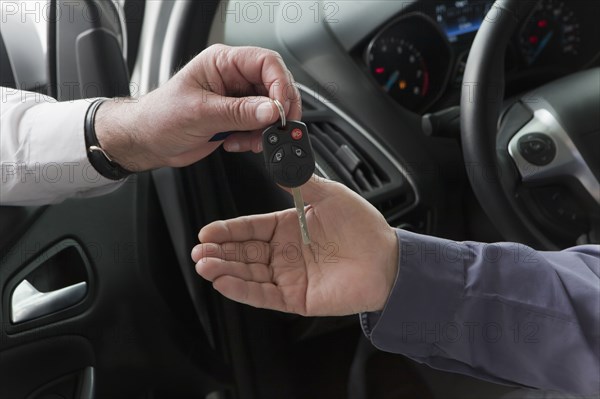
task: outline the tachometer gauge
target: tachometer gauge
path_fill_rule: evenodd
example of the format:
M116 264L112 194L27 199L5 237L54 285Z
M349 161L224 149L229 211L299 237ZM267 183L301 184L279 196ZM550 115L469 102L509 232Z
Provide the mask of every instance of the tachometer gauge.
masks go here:
M523 27L520 37L520 45L523 56L528 65L545 64L555 64L564 57L577 57L579 53L581 40L580 26L574 11L568 6L566 1L556 0L542 0L536 7L531 16Z
M406 107L412 109L417 108L427 96L430 88L429 73L426 62L419 50L407 39L393 37L382 37L372 43L369 55L369 67L373 75L384 91Z

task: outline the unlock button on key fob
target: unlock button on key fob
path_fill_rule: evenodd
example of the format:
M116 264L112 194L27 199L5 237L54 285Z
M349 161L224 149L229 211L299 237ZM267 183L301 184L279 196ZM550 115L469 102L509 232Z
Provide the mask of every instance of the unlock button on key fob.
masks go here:
M272 160L273 163L280 163L284 159L285 153L283 148L279 148L274 154Z

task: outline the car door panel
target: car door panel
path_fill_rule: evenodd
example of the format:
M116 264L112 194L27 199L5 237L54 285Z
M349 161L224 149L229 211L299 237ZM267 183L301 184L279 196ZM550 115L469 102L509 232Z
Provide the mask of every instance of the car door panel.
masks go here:
M151 174L140 174L130 178L115 191L102 197L70 200L60 204L42 207L0 207L0 398L93 397L129 398L153 396L202 397L211 392L222 390L230 384L230 371L216 352L197 316L182 276L182 270L193 267L192 259L180 257L180 270ZM35 72L45 77L32 86L26 73L30 65L21 63L24 52L10 52L18 47L19 33L40 27L21 23L17 13L2 23L2 45L0 49L3 85L52 95L61 101L100 96L111 97L129 94L129 69L123 57L126 52L126 30L112 2L86 0L81 2L50 0L35 2L58 17L45 20L47 35L47 53L33 55L38 60ZM13 296L18 287L47 306L48 293L54 296L85 282L82 296L36 312L17 322L13 316ZM193 242L195 236L185 237L185 243ZM11 80L5 71L11 71L15 75ZM144 3L136 0L136 7Z
M71 200L47 208L13 246L3 248L0 265L1 309L0 370L11 370L0 374L0 386L17 395L7 397L22 397L21 392L29 394L41 386L63 378L66 374L83 370L87 367L95 367L98 383L98 393L115 397L125 397L155 390L207 393L219 386L212 376L210 365L220 362L208 349L210 345L204 340L201 328L193 318L194 314L175 259L155 191L149 175L140 175L131 179L115 192L104 197L81 200ZM10 319L9 298L17 281L28 275L32 266L59 242L79 246L89 264L89 292L83 301L65 310L16 325ZM192 384L187 380L195 374Z

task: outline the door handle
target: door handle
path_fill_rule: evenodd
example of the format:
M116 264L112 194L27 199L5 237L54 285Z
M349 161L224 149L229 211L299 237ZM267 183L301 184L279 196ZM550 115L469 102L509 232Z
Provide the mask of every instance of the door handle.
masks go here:
M12 294L11 303L11 319L12 323L20 323L53 313L76 304L84 298L87 292L87 284L85 281L50 292L40 292L31 284L27 280L23 280L16 288Z

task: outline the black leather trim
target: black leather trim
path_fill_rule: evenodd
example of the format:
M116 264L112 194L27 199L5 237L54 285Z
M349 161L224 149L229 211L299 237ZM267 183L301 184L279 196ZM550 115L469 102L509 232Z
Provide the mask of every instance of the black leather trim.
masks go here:
M7 87L15 89L17 88L9 57L3 39L0 33L0 86Z
M464 77L461 104L461 129L463 152L469 178L474 191L485 212L507 240L523 243L541 249L553 249L557 247L537 229L523 211L513 190L505 190L503 179L510 178L504 172L506 158L497 156L496 149L497 123L504 98L504 57L508 42L516 29L520 20L524 19L535 6L536 1L526 0L498 0L486 17L474 41L469 57Z

